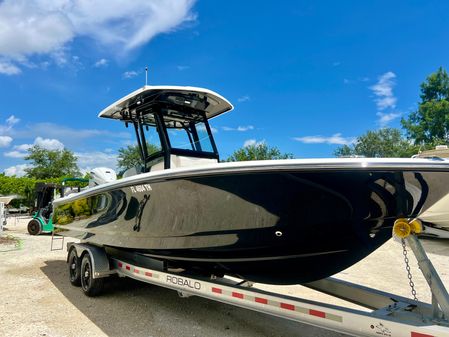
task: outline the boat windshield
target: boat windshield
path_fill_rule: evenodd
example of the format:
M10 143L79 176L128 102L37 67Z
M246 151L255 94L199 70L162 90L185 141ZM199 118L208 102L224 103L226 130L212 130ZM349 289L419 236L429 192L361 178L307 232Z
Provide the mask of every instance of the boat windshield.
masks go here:
M159 135L157 131L157 129L155 125L146 125L144 129L144 132L147 150L147 154L150 155L157 152L160 152L162 148Z
M180 129L169 129L168 134L170 142L171 148L174 149L189 150L199 152L205 152L214 153L214 149L212 143L211 137L208 132L206 126L204 122L199 122L195 124L192 122Z
M188 157L210 159L220 159L214 142L212 133L205 114L197 111L189 112L180 112L176 110L165 109L161 109L159 113L148 114L143 116L142 123L135 122L134 125L141 156L144 160L146 170L162 161L165 168L170 168L170 155L175 155L183 157Z

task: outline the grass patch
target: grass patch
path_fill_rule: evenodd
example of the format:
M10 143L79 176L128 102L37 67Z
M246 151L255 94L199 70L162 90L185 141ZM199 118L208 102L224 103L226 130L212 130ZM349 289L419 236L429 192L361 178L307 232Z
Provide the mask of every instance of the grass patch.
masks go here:
M15 249L21 249L22 247L22 240L11 235L8 235L4 236L0 236L0 246L11 246L13 245Z

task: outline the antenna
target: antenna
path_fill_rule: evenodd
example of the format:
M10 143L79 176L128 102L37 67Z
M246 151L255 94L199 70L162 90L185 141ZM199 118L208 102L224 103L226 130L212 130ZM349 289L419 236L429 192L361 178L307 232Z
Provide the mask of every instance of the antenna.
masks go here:
M147 86L148 82L148 66L146 66L145 71L145 86Z

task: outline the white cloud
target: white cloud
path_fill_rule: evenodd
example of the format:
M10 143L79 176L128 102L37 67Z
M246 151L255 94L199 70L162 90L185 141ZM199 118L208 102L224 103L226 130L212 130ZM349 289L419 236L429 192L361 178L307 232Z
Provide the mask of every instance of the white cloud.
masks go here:
M96 62L95 61L94 67L100 68L101 67L106 67L108 65L109 61L107 59L103 58L101 59Z
M32 144L20 144L22 145L18 145L14 146L14 149L20 151L29 151L27 150L33 146Z
M236 131L243 132L255 129L253 125L249 125L247 126L239 126L236 128L229 127L225 126L221 128L225 131Z
M76 129L68 127L63 125L45 122L46 123L37 123L33 124L31 128L24 131L22 136L27 136L31 135L37 137L41 135L46 135L46 137L59 139L63 142L66 143L74 139L78 140L83 139L91 138L95 137L106 136L117 138L130 138L130 132L112 132L107 130L89 129Z
M4 156L8 157L17 158L22 158L28 155L28 150L34 145L40 146L42 148L49 150L60 150L64 149L64 144L59 141L60 140L38 137L36 137L33 144L22 144L14 146L14 150L9 152L4 153Z
M16 75L21 73L21 69L16 66L8 61L1 61L0 59L0 72L1 74L10 75Z
M37 137L34 142L34 146L35 145L48 150L60 150L64 149L64 144L59 141L60 140L55 139L51 139L47 138Z
M336 61L331 64L335 67L336 67L342 64L340 63L342 62Z
M256 144L256 140L254 139L249 139L245 141L243 145L243 147L255 146L254 145Z
M190 68L190 66L184 65L177 65L177 69L180 71L182 71L186 70Z
M19 151L13 150L15 151L5 152L4 155L5 157L18 158L23 158L28 154L25 152Z
M11 134L12 129L14 124L18 123L20 120L13 115L12 115L6 119L6 123L2 125L1 123L0 126L0 147L8 147L11 143L13 140L13 138L6 134ZM0 25L1 27L1 22Z
M203 125L199 125L198 127L197 125L197 130L200 131L206 132L206 127ZM211 126L210 127L212 133L217 133L218 131L219 130Z
M128 79L130 79L136 77L139 73L135 71L127 71L123 73L123 78Z
M250 125L246 126L239 126L237 127L237 131L244 132L249 130L253 130L254 128L254 126Z
M81 35L87 35L104 44L109 45L119 44L125 48L125 50L130 50L144 44L160 33L172 31L183 22L195 20L196 16L189 11L193 8L194 1L190 0L161 0L151 1L147 0L121 1L100 0L92 2L90 1L76 2L69 14L71 20L75 27L75 31Z
M19 122L21 120L12 115L5 120L5 124L0 124L0 134L10 133L12 130L13 126Z
M98 167L108 167L116 170L117 162L117 154L108 152L94 151L92 152L75 152L75 155L78 159L78 164L80 168L83 172L86 172L93 168Z
M258 141L255 139L249 139L244 142L243 147L256 146L257 146L264 143L265 142L264 140Z
M324 143L329 144L348 145L354 143L357 139L353 137L342 137L341 133L337 133L329 137L321 136L322 135L310 136L298 137L292 138L295 140L303 143L310 144L322 144Z
M25 175L26 174L25 169L29 167L31 165L25 164L20 164L18 165L12 166L4 170L4 174L7 176L15 176L20 177Z
M0 147L7 147L9 146L13 139L12 137L8 136L0 136Z
M245 102L250 100L250 96L249 95L245 95L243 96L242 96L237 99L239 103L240 102L241 104L241 102Z
M65 48L58 48L60 49L50 52L49 54L51 58L57 66L62 67L68 64L68 59L67 50L66 52Z
M14 150L9 152L6 152L5 151L4 156L14 158L23 158L28 155L27 150L33 146L33 144L20 144L22 145L18 145L14 146Z
M63 7L66 7L67 2L62 1L4 0L0 6L0 20L1 24L0 45L0 54L16 59L22 58L26 55L48 53L61 47L75 36L69 19L62 13ZM59 7L56 2L60 3Z
M375 101L377 106L381 112L387 108L395 108L397 99L393 93L393 88L395 85L395 81L396 75L390 71L383 74L378 78L378 82L374 85L370 87L376 97Z
M376 114L379 118L378 122L380 126L380 127L384 127L388 125L388 123L401 116L401 114L400 112L396 112L388 113L377 112L377 114Z
M82 66L82 64L79 56L74 55L73 57L72 55L72 60L73 64L78 66Z
M11 75L20 73L20 65L29 63L29 57L47 55L61 65L67 63L66 53L69 45L75 38L86 37L98 44L106 47L111 53L124 54L148 42L158 34L173 31L183 23L196 20L196 15L191 12L195 0L145 0L123 1L100 0L94 1L60 0L5 0L0 3L0 56L2 60L0 64L0 72Z
M8 125L12 125L17 124L20 120L21 119L17 118L13 115L12 115L8 118L7 118L6 122Z

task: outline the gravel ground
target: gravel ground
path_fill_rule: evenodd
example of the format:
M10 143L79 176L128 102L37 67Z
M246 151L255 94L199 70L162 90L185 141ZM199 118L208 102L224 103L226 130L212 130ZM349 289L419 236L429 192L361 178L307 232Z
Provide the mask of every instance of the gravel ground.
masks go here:
M196 297L180 299L175 291L127 279L110 278L103 296L91 299L83 295L80 289L70 285L65 261L66 250L50 251L51 235L29 236L26 230L27 219L9 219L4 233L21 239L21 244L18 248L13 243L0 245L0 336L146 336L150 337L179 336L286 336L336 337L344 335ZM364 260L341 273L336 277L408 297L410 293L404 265L401 245L391 240ZM449 288L449 242L425 241L426 249L445 283ZM276 287L263 285L263 288L301 297L329 302L339 305L345 303L300 286ZM411 266L419 300L430 302L430 292L417 267L415 259L411 256Z

